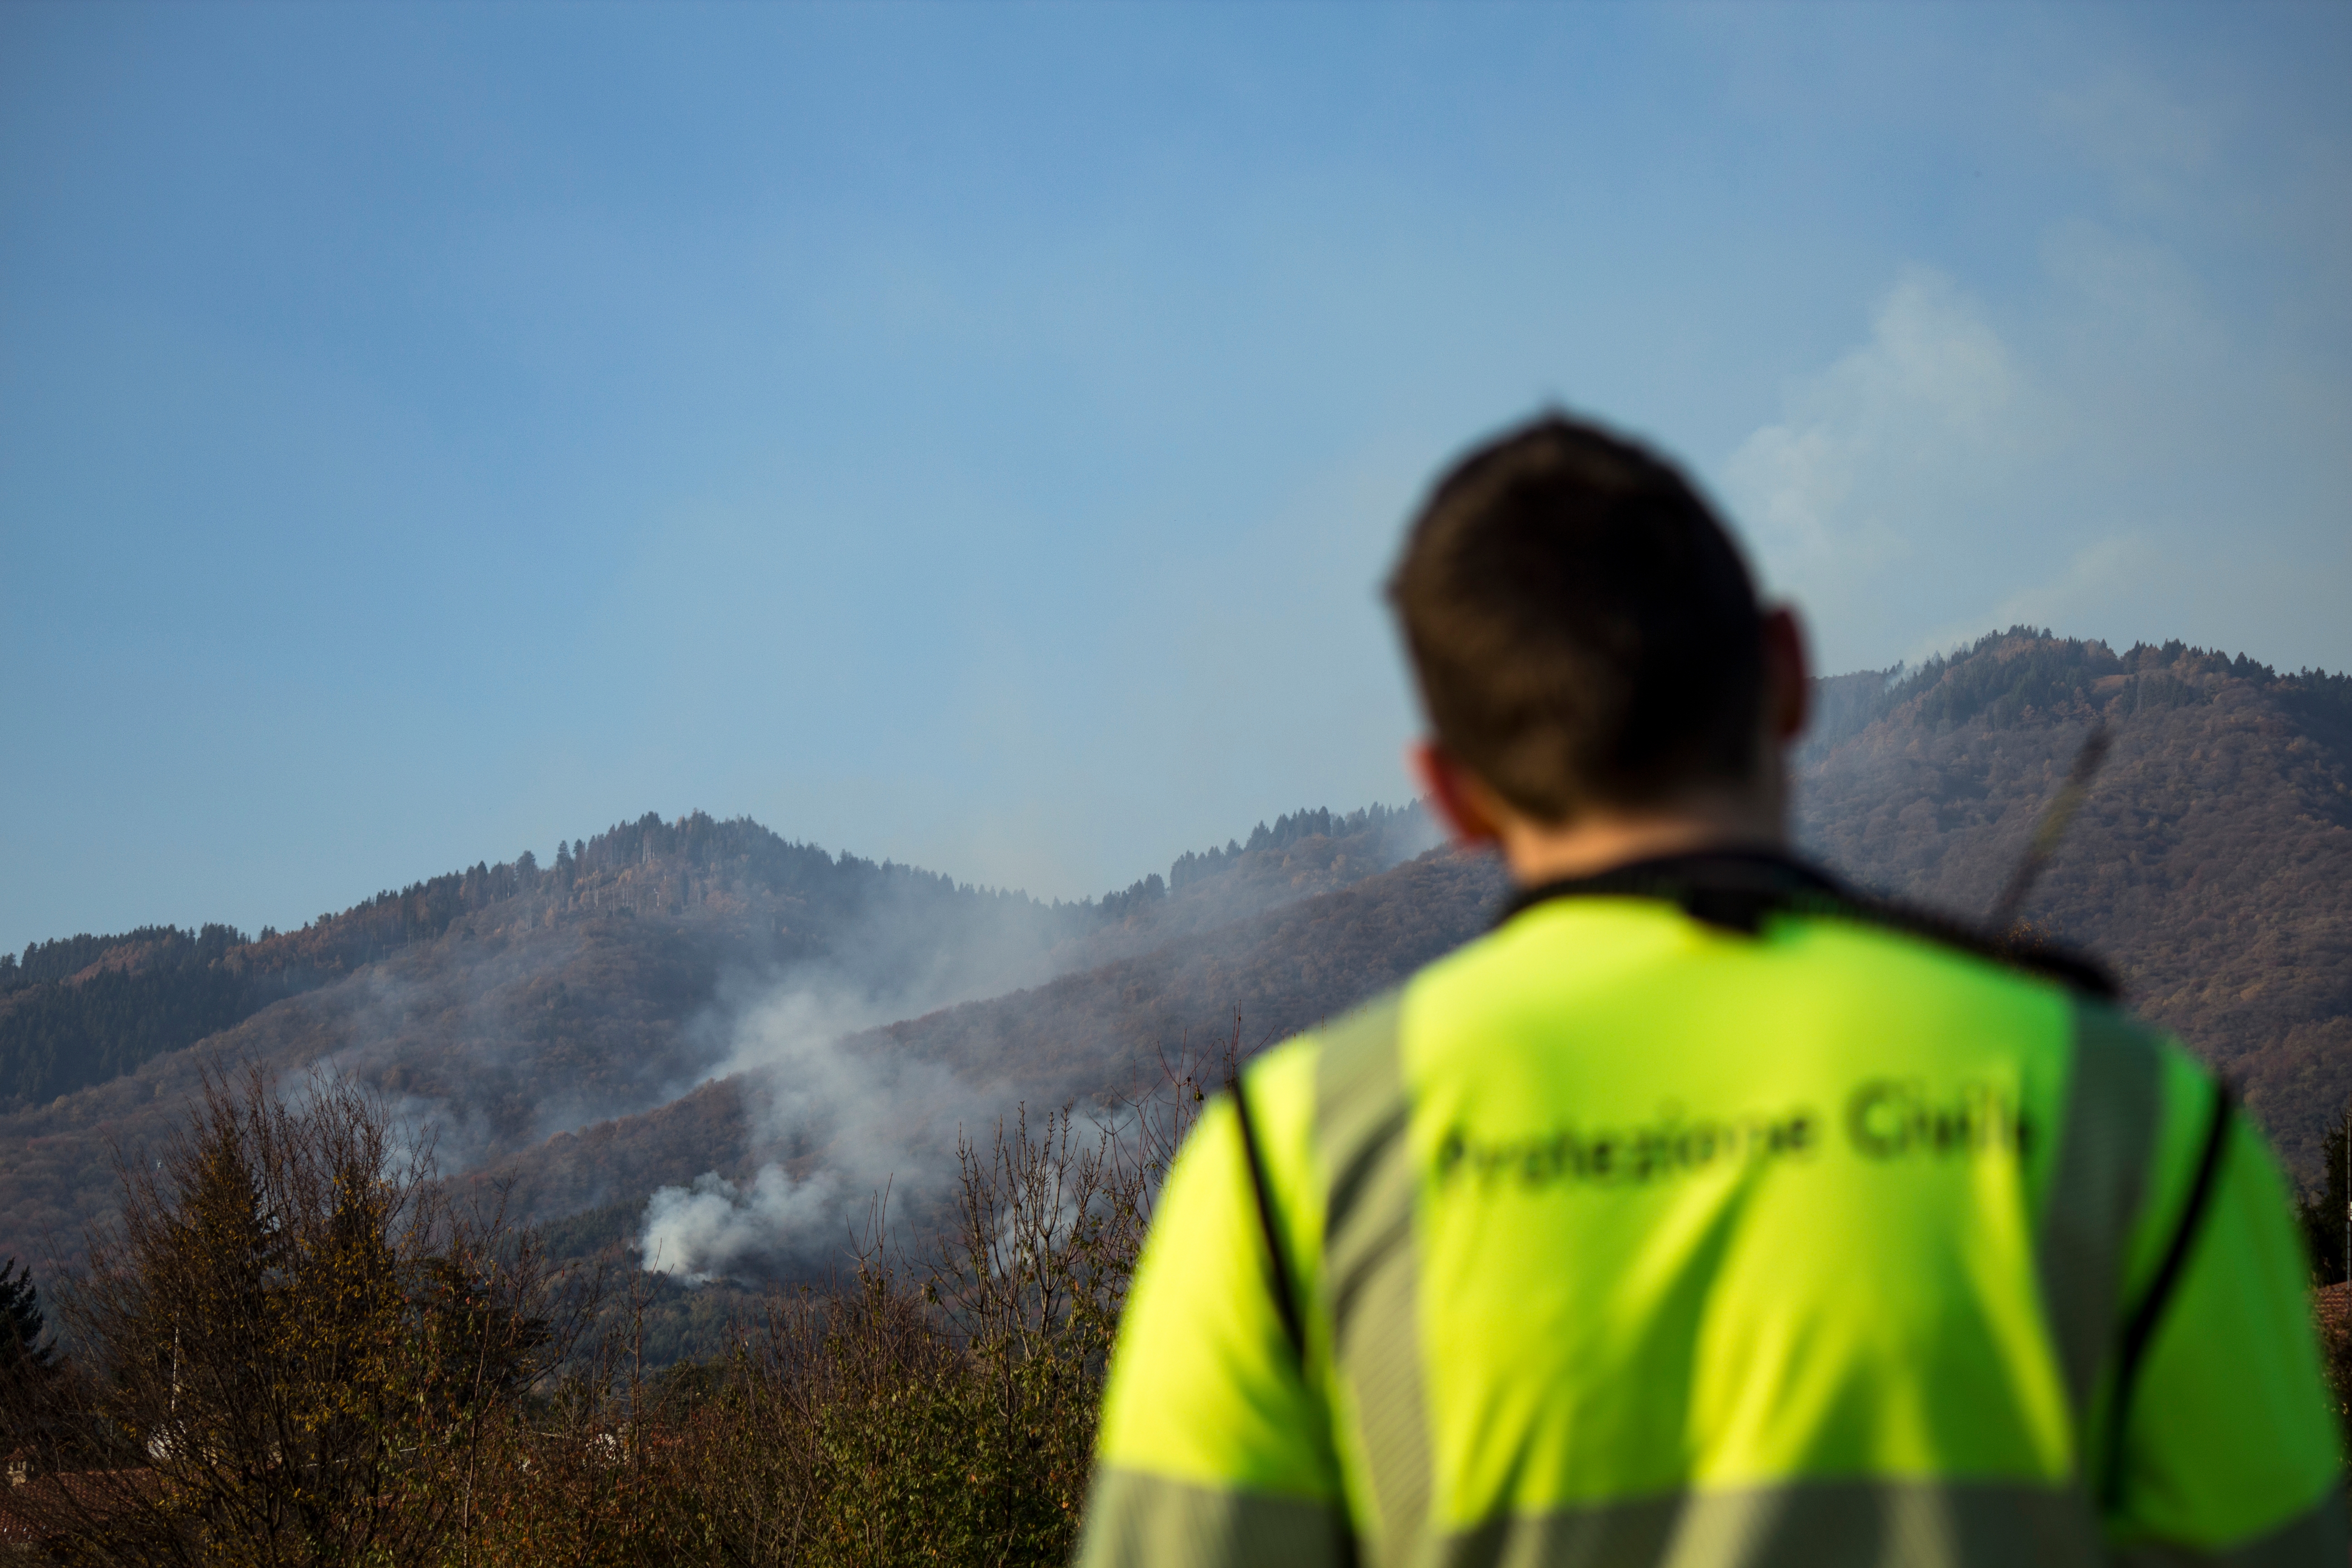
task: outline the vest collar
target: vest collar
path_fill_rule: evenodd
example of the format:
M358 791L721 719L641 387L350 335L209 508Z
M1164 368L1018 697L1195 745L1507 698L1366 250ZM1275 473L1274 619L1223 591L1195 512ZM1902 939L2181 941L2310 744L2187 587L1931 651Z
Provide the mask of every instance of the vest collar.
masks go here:
M1559 899L1601 896L1648 898L1675 904L1694 921L1750 937L1759 933L1766 919L1776 914L1811 915L1855 921L1923 939L2112 1000L2119 994L2115 979L2099 961L2053 942L2021 944L1957 921L1854 890L1822 870L1784 851L1722 847L1633 861L1588 877L1555 880L1519 890L1504 905L1495 923L1502 925L1530 908Z
M1801 902L1847 903L1855 897L1824 872L1784 852L1761 848L1718 848L1685 852L1629 862L1589 876L1552 880L1519 890L1505 904L1496 920L1498 926L1536 905L1564 898L1602 896L1650 898L1675 903L1695 920L1753 935L1765 915L1793 908Z

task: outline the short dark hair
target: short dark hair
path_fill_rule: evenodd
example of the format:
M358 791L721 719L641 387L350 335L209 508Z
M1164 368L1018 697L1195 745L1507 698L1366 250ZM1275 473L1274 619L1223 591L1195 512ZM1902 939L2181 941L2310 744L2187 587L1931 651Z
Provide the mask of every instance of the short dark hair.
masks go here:
M1544 822L1561 822L1593 805L1635 806L1697 783L1744 783L1758 770L1763 678L1760 613L1751 577L1725 528L1677 469L1637 445L1586 422L1550 413L1475 448L1439 480L1412 527L1388 587L1438 742L1517 808Z

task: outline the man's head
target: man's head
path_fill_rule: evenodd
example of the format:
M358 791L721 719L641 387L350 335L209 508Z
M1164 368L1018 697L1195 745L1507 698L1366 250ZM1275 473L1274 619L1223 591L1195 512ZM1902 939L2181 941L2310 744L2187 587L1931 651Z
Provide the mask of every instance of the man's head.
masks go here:
M1643 814L1694 798L1769 791L1778 810L1779 746L1802 721L1802 659L1786 611L1765 612L1728 534L1678 471L1641 448L1590 425L1550 415L1474 450L1440 480L1411 531L1389 586L1443 760L1474 775L1509 814L1551 827L1592 816Z

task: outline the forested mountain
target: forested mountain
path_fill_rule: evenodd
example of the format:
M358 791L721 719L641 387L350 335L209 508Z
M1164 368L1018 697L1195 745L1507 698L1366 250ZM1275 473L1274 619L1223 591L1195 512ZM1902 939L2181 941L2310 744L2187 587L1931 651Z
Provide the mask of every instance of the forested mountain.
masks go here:
M2033 923L2108 959L2141 1012L2176 1031L2233 1079L2291 1164L2309 1168L2324 1130L2352 1091L2352 680L2311 670L2285 675L2250 660L2169 643L2126 651L2019 626L1907 675L1846 677L1833 683L1802 777L1800 831L1815 852L1856 879L1895 895L1965 914L1987 910L2093 724L2106 725L2114 745L2074 825L2023 912Z
M147 927L115 937L78 936L27 946L22 958L0 954L0 1106L14 1109L120 1075L164 1052L175 1050L237 1022L294 989L278 974L266 974L244 958L253 944L228 926L208 923L193 934L172 927Z
M2352 796L2346 789L2352 693L2340 677L2289 674L2178 645L2114 650L2020 627L1915 671L1869 672L1819 683L1816 728L1800 758L1800 833L1808 848L1856 883L1965 917L1988 910L2094 722L2113 731L2110 761L2024 910L2037 929L2105 955L2144 1012L2176 1029L2237 1082L2291 1163L2305 1169L2352 1082ZM1250 1040L1284 1033L1348 1005L1478 930L1501 885L1490 866L1438 854L1282 914L1190 939L1039 987L890 1026L844 1046L870 1059L961 1065L963 1105L1055 1101L1132 1079L1154 1046L1201 1037L1239 1012ZM803 1180L839 1157L835 1141L763 1108L776 1079L758 1072L712 1084L662 1111L594 1127L528 1152L503 1170L535 1213L598 1209L597 1237L631 1235L641 1195L714 1172L742 1189L765 1161ZM911 1120L939 1113L894 1079L878 1087ZM1013 1078L975 1095L992 1063Z
M1017 922L1042 946L1090 930L1101 917L1093 905L1044 907L1024 895L961 888L933 872L866 861L788 842L749 820L718 822L699 813L668 824L651 814L586 841L559 845L552 866L541 868L531 853L417 882L285 933L266 930L254 941L225 925L205 925L195 934L155 926L116 936L82 935L28 946L22 956L0 955L0 1109L13 1110L108 1079L238 1022L281 998L318 989L420 943L435 942L458 923L496 907L506 928L520 906L553 926L565 915L671 913L763 898L785 900L803 915L800 940L779 922L774 932L785 952L812 952L809 942L860 915L955 905L962 915Z
M0 1083L31 1085L0 1124L0 1252L38 1252L44 1233L65 1244L110 1202L110 1141L133 1151L170 1130L205 1058L223 1055L353 1073L436 1128L446 1166L509 1184L510 1199L571 1249L646 1237L748 1266L762 1226L780 1255L821 1246L885 1182L912 1215L958 1127L983 1127L1007 1107L1091 1103L1151 1072L1160 1049L1223 1037L1238 1014L1246 1045L1297 1028L1365 996L1481 928L1502 884L1488 862L1433 852L1418 812L1298 813L1099 900L1055 905L789 843L750 822L646 818L560 850L554 865L480 866L247 944L221 927L42 943L0 971ZM2110 759L2024 912L2038 928L2104 955L2143 1008L2231 1075L2289 1161L2306 1172L2352 1081L2352 683L2170 644L2124 651L2018 627L1919 668L1843 676L1817 684L1817 724L1799 757L1799 829L1807 847L1856 882L1967 917L1987 910L2093 724L2112 733ZM112 1056L64 1049L68 1026ZM154 1007L125 1000L131 981L153 985Z
M877 953L865 940L876 924L951 909L961 924L1006 927L981 984L997 983L1025 959L1064 967L1149 940L1237 918L1276 898L1323 891L1426 847L1428 827L1417 811L1375 807L1349 817L1304 811L1256 827L1249 840L1181 857L1166 879L1155 874L1095 902L1042 904L1023 894L961 887L939 874L792 844L749 820L720 822L698 813L667 824L651 814L588 840L559 845L551 867L540 868L533 854L423 880L284 934L266 929L257 941L220 923L189 933L170 926L58 939L0 956L0 1111L18 1110L133 1070L145 1061L232 1026L276 1001L318 988L449 931L455 922L520 899L553 924L575 914L683 914L695 908L745 913L754 902L785 900L800 914L797 927L776 921L772 957L842 957L880 991L916 981L926 950L900 942ZM1284 868L1279 851L1311 837L1331 847L1317 865Z
M839 1056L889 1065L857 1087L871 1089L908 1147L952 1146L958 1124L977 1131L1000 1110L1103 1100L1158 1077L1161 1051L1216 1050L1237 1021L1244 1051L1297 1031L1396 982L1483 929L1505 888L1498 866L1488 858L1440 849L1355 885L1006 995L968 1003L842 1037ZM656 1186L688 1184L707 1170L740 1181L772 1160L804 1179L843 1155L842 1143L866 1117L805 1114L809 1076L752 1069L708 1083L660 1109L563 1133L483 1172L484 1182L506 1184L522 1214L541 1220L622 1202L633 1217Z
M0 1119L0 1256L75 1248L81 1225L111 1204L110 1148L168 1134L205 1059L251 1058L290 1070L320 1062L362 1077L436 1132L446 1166L460 1170L581 1125L659 1105L729 1063L734 1016L782 986L813 1000L829 1028L853 1030L1029 983L1319 892L1379 870L1429 841L1418 811L1375 808L1347 816L1301 811L1191 862L1175 891L1157 874L1107 897L1067 904L961 885L934 873L790 843L751 821L645 817L559 848L549 868L530 857L436 879L248 943L223 926L190 938L167 928L37 944L0 967L0 1082L33 1083Z

